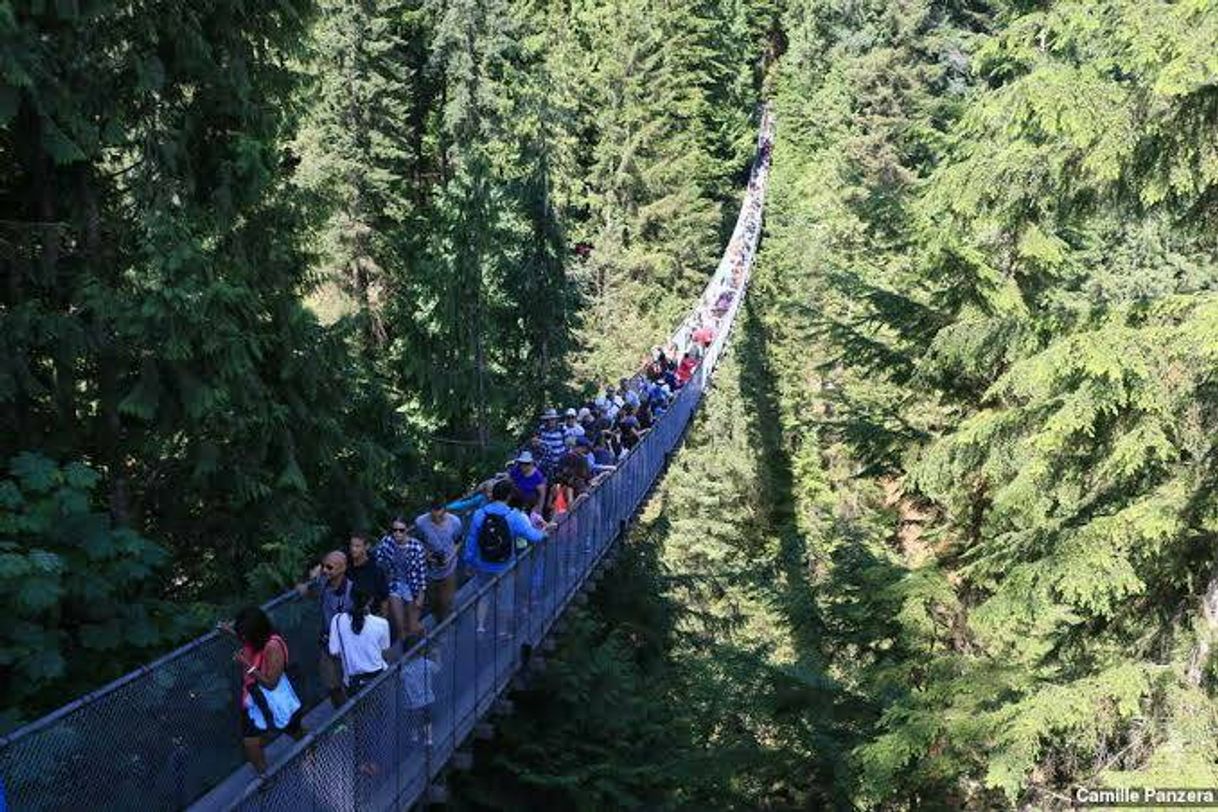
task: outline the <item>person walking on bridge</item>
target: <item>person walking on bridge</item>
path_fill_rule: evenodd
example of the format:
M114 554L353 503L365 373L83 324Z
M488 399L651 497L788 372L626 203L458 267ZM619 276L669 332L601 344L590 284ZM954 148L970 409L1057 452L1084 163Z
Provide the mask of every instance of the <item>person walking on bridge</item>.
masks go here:
M546 532L535 528L521 511L512 511L507 502L515 489L510 480L500 480L493 486L491 502L476 512L471 520L465 546L464 559L475 573L480 585L490 583L497 575L510 567L516 556L518 547L525 549L528 543L537 543L546 538ZM510 615L511 589L506 589L500 596L497 622L503 622L506 615ZM490 606L490 598L479 602L477 617L478 631L483 633Z
M427 550L429 583L427 589L430 594L432 612L437 623L443 621L450 613L455 594L457 555L463 528L461 520L456 516L448 512L442 499L436 498L429 504L429 511L415 518L415 527Z
M558 414L553 408L549 408L542 415L542 423L538 433L541 441L546 450L546 458L537 461L547 477L552 475L558 460L565 451L564 434L563 428L559 424Z
M388 582L383 572L369 554L368 534L358 530L351 533L348 545L347 568L346 574L356 590L363 591L372 601L373 611L383 617L388 617L388 603L389 591Z
M544 508L547 501L547 493L549 488L548 477L539 470L531 453L526 451L519 453L509 471L509 477L514 487L527 501Z
M397 517L391 523L391 532L379 542L374 552L375 561L384 572L389 583L389 612L396 640L403 640L403 653L408 647L406 640L422 634L423 630L420 618L425 596L427 578L426 557L423 545L419 540L409 535L411 529L404 519Z
M239 612L232 624L220 624L221 630L234 634L243 645L232 657L243 668L241 701L242 715L242 743L247 758L260 776L268 769L263 742L268 735L282 731L299 740L306 732L302 726L303 707L286 672L290 660L286 642L276 631L267 615L259 607L246 607Z
M357 693L387 667L385 655L391 649L389 621L370 613L374 597L356 588L352 593L351 605L332 619L329 631L329 652L340 659L344 683L349 696Z
M318 598L321 618L318 640L319 648L318 672L322 685L328 692L332 705L336 708L342 705L346 700L341 664L328 650L330 624L335 616L351 608L354 584L347 576L347 556L340 550L334 550L324 556L320 565L313 569L310 580L297 586L297 591L303 595L313 595Z

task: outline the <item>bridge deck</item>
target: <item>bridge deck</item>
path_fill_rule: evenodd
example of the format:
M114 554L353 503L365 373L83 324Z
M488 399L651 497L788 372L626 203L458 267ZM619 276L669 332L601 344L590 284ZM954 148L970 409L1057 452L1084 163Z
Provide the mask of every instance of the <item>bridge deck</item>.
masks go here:
M313 663L319 622L316 603L285 594L265 606L304 670L293 681L309 712L305 725L311 732L298 743L282 737L268 748L269 772L259 780L241 759L235 702L240 678L231 661L232 643L213 632L0 740L0 773L9 806L14 810L213 810L392 809L412 806L472 732L601 562L658 479L698 405L742 303L760 231L773 122L768 110L763 116L757 159L731 243L693 313L672 337L678 348L686 348L701 316L714 310L722 294L732 292L713 339L694 375L654 427L609 477L564 515L552 537L531 549L507 571L487 584L466 583L459 592L456 613L431 630L427 638L336 713L328 706Z

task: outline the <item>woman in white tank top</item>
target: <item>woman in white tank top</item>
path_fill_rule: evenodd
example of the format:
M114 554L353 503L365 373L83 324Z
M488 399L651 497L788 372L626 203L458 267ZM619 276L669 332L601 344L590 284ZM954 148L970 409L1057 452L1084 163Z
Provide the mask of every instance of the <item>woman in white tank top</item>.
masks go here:
M391 647L389 621L368 612L373 597L359 590L352 590L352 608L333 617L329 635L329 652L340 658L349 697L353 696L377 675L387 667L385 655Z

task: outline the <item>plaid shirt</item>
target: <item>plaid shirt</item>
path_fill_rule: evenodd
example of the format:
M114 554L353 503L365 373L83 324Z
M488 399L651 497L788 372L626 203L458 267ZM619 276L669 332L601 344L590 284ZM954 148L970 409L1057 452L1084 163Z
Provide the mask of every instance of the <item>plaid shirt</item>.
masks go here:
M412 596L418 596L424 592L427 581L427 570L425 550L421 542L412 537L408 537L406 543L400 545L390 536L385 536L374 550L374 557L378 566L384 571L393 593L395 584L404 584Z

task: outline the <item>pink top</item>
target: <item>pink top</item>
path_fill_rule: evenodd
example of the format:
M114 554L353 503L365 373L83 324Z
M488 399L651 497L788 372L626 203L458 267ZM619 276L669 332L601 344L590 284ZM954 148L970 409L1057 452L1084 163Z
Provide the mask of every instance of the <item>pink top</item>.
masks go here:
M287 644L279 634L273 634L269 639L266 646L260 651L256 652L248 644L244 646L243 650L253 667L261 671L265 663L266 653L272 643L277 642L283 649L285 670L287 665L289 656ZM242 708L247 707L249 703L249 690L255 682L255 678L247 669L243 675L242 698Z

